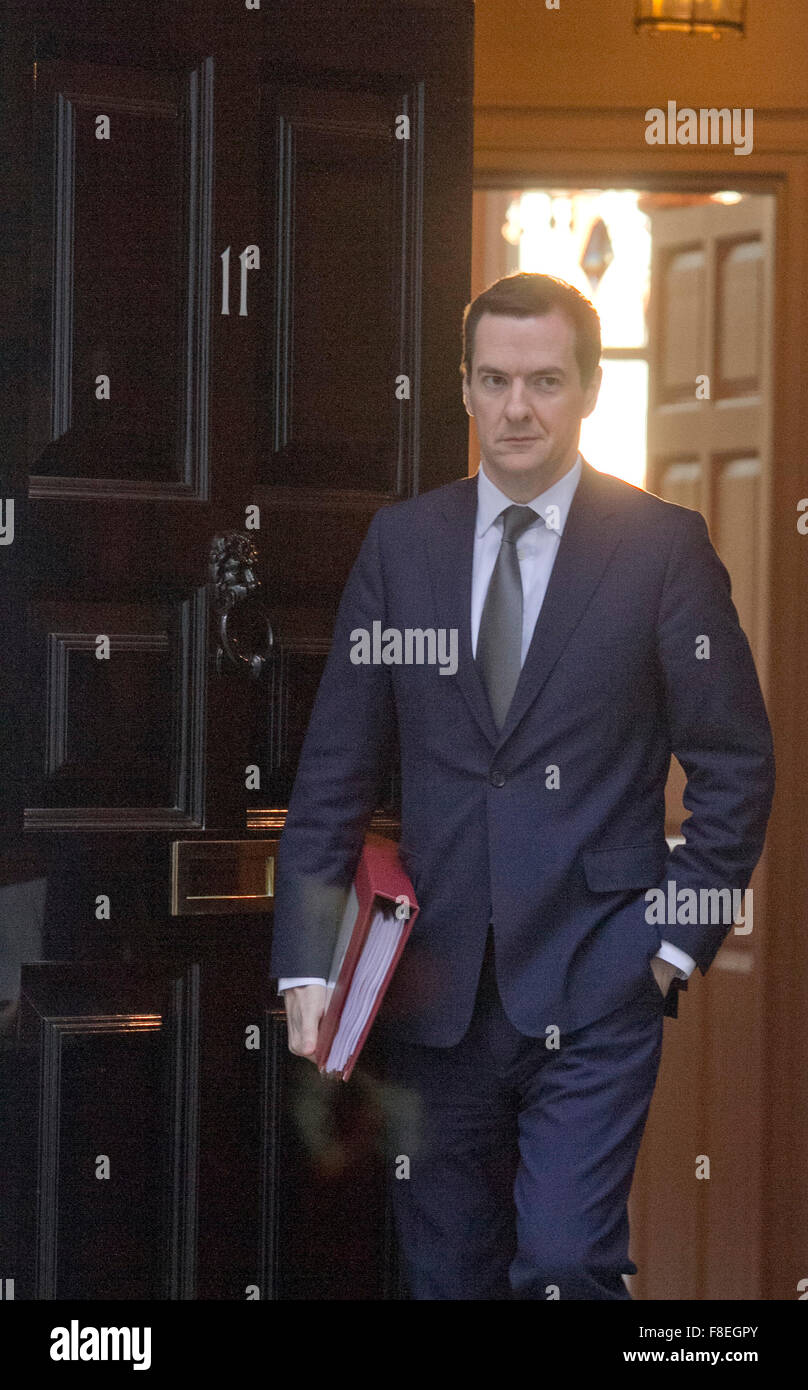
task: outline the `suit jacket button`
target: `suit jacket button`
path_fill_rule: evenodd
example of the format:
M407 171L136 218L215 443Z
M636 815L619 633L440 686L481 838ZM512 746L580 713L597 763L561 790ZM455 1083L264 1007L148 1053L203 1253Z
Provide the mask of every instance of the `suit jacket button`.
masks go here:
M495 787L500 788L504 786L506 782L506 778L503 772L497 769L493 769L490 773L489 778L491 785Z

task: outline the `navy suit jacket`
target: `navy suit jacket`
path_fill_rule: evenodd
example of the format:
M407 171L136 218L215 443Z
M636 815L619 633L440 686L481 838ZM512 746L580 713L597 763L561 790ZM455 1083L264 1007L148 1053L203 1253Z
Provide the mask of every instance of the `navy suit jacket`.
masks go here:
M276 976L327 975L338 917L376 801L384 751L398 726L402 797L401 855L421 908L385 1004L384 1015L403 1039L445 1047L461 1040L471 1016L489 923L493 924L500 995L511 1022L527 1036L582 1027L627 1002L653 979L649 964L663 937L690 954L705 974L732 921L648 923L645 891L656 887L745 889L761 852L773 792L774 768L770 728L749 647L731 599L729 580L700 515L584 465L506 724L498 734L471 650L470 606L477 481L469 477L380 510L373 518L342 598L330 652L308 729L279 850L271 969ZM456 675L442 674L439 664L353 664L357 628L372 632L374 621L393 629L458 629L459 661ZM669 851L665 836L665 786L672 751L687 773L685 843Z

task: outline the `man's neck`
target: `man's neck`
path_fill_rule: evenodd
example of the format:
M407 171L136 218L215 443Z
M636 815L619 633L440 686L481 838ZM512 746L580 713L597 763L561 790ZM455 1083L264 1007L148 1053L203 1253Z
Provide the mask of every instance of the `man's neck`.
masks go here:
M489 481L514 503L526 504L541 496L563 477L567 475L576 464L579 454L577 450L572 460L559 465L552 471L539 476L533 474L518 478L511 475L500 476L497 470L493 470L485 458L481 458L481 467Z

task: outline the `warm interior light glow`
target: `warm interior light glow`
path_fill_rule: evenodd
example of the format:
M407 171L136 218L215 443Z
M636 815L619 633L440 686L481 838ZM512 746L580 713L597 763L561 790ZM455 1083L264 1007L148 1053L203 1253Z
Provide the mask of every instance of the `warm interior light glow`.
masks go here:
M637 0L634 25L636 30L654 33L674 32L689 34L703 34L719 39L727 32L740 37L745 36L746 0Z
M646 424L648 381L646 308L649 289L651 246L649 218L638 207L639 192L631 190L568 191L564 190L526 190L508 209L508 228L521 227L519 242L519 269L557 276L572 284L591 300L600 314L604 349L631 350L634 356L603 359L604 378L596 410L582 424L581 451L593 466L642 487L646 469ZM589 269L595 283L586 274L583 264L592 229L600 219L604 225L610 254Z

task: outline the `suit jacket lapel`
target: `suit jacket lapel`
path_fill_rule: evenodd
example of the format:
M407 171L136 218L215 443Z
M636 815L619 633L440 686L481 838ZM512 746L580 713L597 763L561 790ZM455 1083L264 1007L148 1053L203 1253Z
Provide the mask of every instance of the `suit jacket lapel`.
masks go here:
M498 747L506 742L540 693L590 601L619 540L619 524L607 478L584 461L581 478L574 494L547 589L528 651L505 723L497 739Z
M458 630L458 665L456 679L473 715L493 746L498 737L486 692L472 655L470 622L472 569L477 505L477 480L476 476L460 480L445 492L441 500L442 515L437 526L430 527L425 535L439 627Z

